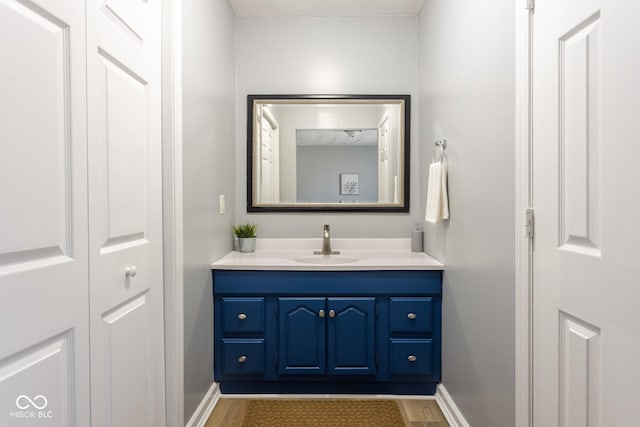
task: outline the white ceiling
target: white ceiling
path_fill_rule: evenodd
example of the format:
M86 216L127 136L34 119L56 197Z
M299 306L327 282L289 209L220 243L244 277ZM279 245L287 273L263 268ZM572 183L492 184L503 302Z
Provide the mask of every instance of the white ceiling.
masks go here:
M331 16L336 17L359 16L414 16L419 12L425 0L229 0L236 17L266 17L289 16Z
M296 146L378 146L378 129L296 129Z

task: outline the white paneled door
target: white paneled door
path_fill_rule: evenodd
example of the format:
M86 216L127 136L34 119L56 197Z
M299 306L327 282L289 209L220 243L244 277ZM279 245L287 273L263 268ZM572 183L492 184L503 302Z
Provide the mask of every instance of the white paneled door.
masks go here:
M390 189L392 183L390 183L390 147L389 140L390 134L389 112L386 110L378 124L378 203L390 203L394 202Z
M621 0L536 0L533 18L533 192L536 217L533 305L533 414L535 426L618 427L637 426L640 419L640 371L635 368L640 358L640 228L640 192L637 187L640 182L640 34L640 3Z
M0 426L89 426L89 346L87 188L86 150L85 9L83 2L60 0L0 0L0 154Z
M260 192L259 199L261 203L274 203L274 129L263 113L261 121L260 156Z
M0 263L0 426L164 426L164 361L161 208L160 35L160 0L101 0L79 1L57 0L0 0Z
M277 121L268 108L263 107L258 116L259 125L261 130L260 137L260 162L258 163L260 182L259 192L257 200L261 203L278 203L280 199L279 186L280 188L279 167L279 126Z
M161 210L161 171L160 0L89 0L87 8L87 25L93 30L88 33L87 52L89 163L90 268L91 364L92 426L164 426L164 361Z
M82 1L0 0L0 156L0 426L164 426L164 363L161 211L160 66L160 0L98 0Z

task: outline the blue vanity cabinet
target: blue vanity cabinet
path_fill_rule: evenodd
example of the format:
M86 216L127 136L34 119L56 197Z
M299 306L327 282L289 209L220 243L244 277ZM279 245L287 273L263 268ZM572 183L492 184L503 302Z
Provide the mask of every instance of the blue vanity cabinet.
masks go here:
M214 380L219 382L223 393L350 393L433 394L440 379L441 355L441 270L381 271L268 271L215 269L213 274L214 318Z
M282 375L371 375L375 374L376 341L375 336L375 316L376 298L372 297L290 298L278 298L279 348L278 358L279 362L278 372Z

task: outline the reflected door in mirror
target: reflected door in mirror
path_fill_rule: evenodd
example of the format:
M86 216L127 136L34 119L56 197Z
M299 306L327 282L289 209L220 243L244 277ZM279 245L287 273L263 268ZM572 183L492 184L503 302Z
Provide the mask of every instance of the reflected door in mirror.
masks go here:
M280 185L279 182L279 135L278 122L270 112L268 108L264 107L257 116L260 133L259 156L260 161L258 166L260 181L258 199L263 203L278 203L280 199L279 190Z

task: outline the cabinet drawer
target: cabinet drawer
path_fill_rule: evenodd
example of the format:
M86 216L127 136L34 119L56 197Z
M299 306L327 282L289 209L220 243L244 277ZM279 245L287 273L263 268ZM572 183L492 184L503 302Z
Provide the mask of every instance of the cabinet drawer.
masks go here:
M390 374L405 375L431 375L433 372L433 339L390 339Z
M265 301L264 297L222 297L222 330L225 335L241 333L263 333L265 328L264 326L265 312Z
M264 339L222 339L222 368L223 374L260 374L264 373Z
M390 333L432 333L433 301L433 297L390 297Z

